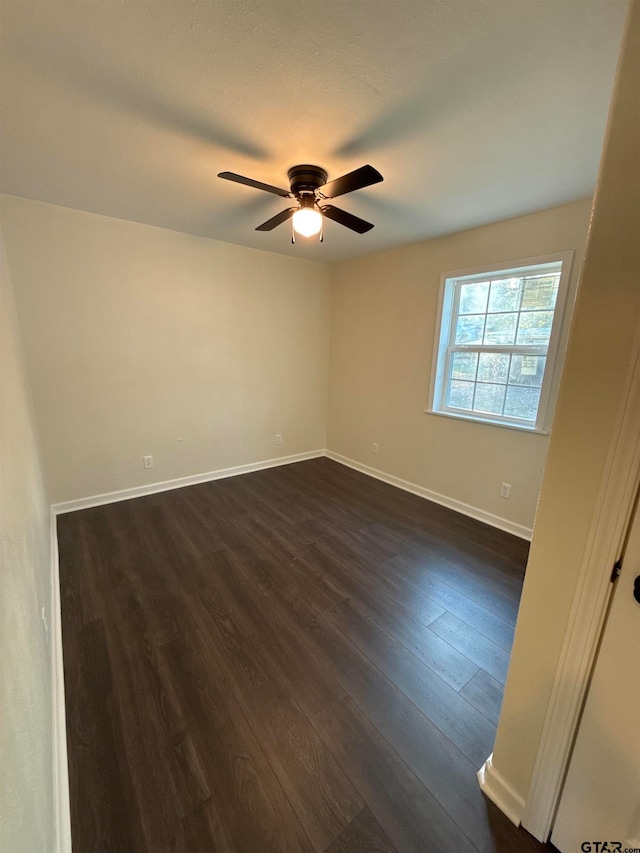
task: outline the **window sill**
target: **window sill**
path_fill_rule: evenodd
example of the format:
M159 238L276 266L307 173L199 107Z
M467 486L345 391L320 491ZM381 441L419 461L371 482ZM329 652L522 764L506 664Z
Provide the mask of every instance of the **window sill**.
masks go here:
M425 408L424 413L432 415L484 425L505 428L533 434L548 436L551 431L533 427L496 421L483 418L479 418L468 415L457 414Z

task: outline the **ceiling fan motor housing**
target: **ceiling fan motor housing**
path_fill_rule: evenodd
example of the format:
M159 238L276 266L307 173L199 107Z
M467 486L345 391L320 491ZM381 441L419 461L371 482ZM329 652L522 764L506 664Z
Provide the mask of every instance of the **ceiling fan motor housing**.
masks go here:
M297 165L288 170L288 175L290 183L291 192L297 197L308 194L313 198L316 189L326 184L328 175L326 171L320 167L313 165Z

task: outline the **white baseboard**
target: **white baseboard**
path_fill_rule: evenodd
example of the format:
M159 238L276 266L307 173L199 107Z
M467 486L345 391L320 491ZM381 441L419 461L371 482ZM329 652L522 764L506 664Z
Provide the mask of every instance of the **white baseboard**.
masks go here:
M531 539L532 529L417 485L346 457L329 450L319 449L313 451L246 464L204 473L63 502L52 505L52 513L56 515L149 495L166 491L275 467L324 456L367 475L502 530L527 540Z
M492 766L493 753L492 753L477 773L478 782L482 791L516 826L520 825L521 819L525 804L524 799L518 795L499 772Z
M65 513L136 498L175 489L235 476L324 456L325 449L318 450L241 465L209 472L141 486L59 503L51 505L54 516Z
M508 520L449 497L440 494L410 482L386 473L329 450L324 453L328 458L389 484L465 515L512 534L520 538L530 541L532 536L532 528L517 524Z
M57 515L216 480L324 456L367 475L525 539L531 539L530 529L357 462L334 452L322 449L176 479L55 504L51 508L51 544L52 556L51 583L51 634L53 725L53 772L56 831L56 853L71 853L71 836L63 663L58 552L56 521ZM478 774L481 790L518 826L525 804L493 767L490 757Z
M52 511L50 536L51 558L50 645L52 689L52 758L54 818L56 853L72 853L71 834L69 786L67 752L64 678L61 618L58 547L56 517Z

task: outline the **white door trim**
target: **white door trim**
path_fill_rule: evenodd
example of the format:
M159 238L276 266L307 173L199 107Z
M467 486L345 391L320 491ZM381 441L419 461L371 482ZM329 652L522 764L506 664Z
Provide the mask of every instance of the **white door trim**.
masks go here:
M615 423L598 498L591 524L545 719L521 825L540 841L547 842L554 819L597 645L602 629L606 607L611 593L610 571L620 555L640 480L640 330L631 351L621 405Z

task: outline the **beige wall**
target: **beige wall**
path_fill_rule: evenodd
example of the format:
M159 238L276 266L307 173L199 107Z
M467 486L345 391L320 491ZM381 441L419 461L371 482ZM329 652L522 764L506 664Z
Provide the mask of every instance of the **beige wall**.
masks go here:
M546 436L426 414L441 273L575 249L576 253L571 282L574 289L586 237L591 202L583 201L342 264L335 267L332 299L330 388L328 446L332 451L524 528L532 527L548 441ZM507 501L498 496L502 481L512 484L511 498ZM371 453L372 441L380 444L379 456Z
M3 228L14 281L41 436L50 498L56 503L317 449L325 448L330 270L328 266L4 195L2 200ZM155 468L143 470L142 455L153 455ZM275 433L283 434L283 445L275 446Z
M32 420L11 282L0 236L0 342L0 647L1 651L0 682L0 850L15 853L33 853L53 850L51 675L49 645L45 640L39 610L44 604L48 612L50 597L50 540L49 511L41 476L38 451Z
M616 84L594 206L594 212L542 489L493 761L495 767L521 797L526 798L546 710L589 529L595 509L634 337L640 326L640 242L637 231L640 220L640 170L637 157L640 150L640 3L635 2L633 23Z

